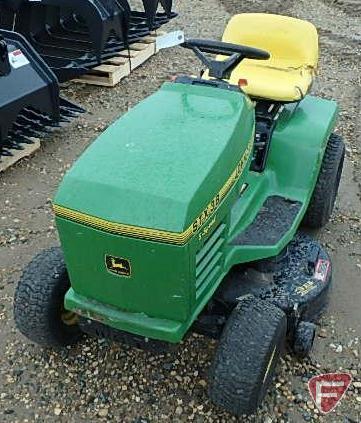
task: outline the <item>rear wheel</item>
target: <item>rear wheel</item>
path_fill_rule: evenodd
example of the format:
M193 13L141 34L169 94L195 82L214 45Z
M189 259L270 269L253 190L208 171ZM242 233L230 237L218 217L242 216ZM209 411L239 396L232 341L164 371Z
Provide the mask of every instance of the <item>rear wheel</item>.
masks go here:
M253 413L261 403L273 378L276 365L284 347L287 328L287 318L283 311L272 304L250 296L240 302L231 314L224 328L211 370L209 393L212 402L237 416Z
M17 287L14 300L14 317L16 325L20 331L25 336L32 341L40 345L50 347L59 347L69 345L75 343L81 335L76 315L64 309L64 298L67 291L70 287L70 284L61 249L55 247L44 251L37 255L27 266L24 270Z
M345 147L341 137L333 133L329 138L317 182L312 195L311 200L303 220L303 224L308 227L318 229L325 225L330 219L334 206L337 195L343 168L345 153Z

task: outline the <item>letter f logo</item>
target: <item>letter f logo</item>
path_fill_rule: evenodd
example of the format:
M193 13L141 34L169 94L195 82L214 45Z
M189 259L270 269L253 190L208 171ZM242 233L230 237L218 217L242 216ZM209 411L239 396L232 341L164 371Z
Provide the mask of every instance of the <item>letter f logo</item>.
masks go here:
M308 385L309 391L312 398L320 412L326 414L332 411L340 401L346 392L351 383L352 379L351 375L347 373L330 373L326 374L322 374L314 377L309 380Z

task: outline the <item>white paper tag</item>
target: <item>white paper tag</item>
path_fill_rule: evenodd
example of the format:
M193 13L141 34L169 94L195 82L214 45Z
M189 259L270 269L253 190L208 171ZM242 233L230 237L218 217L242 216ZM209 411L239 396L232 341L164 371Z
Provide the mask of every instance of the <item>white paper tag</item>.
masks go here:
M26 57L20 49L19 49L9 53L9 59L11 66L15 69L17 69L26 65L30 63Z
M157 51L162 49L167 48L173 47L181 44L184 43L185 39L184 32L182 31L174 31L161 36L157 37L156 42L156 47Z

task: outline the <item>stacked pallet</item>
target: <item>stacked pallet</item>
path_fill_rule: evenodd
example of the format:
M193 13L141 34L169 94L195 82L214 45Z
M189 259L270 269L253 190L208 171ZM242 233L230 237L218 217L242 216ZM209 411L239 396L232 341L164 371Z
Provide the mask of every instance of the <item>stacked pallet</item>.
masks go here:
M77 79L73 82L109 87L113 87L118 84L121 80L130 75L131 72L145 62L157 52L156 42L157 36L165 34L163 33L157 33L143 38L137 43L131 44L129 50L120 51L117 55L107 60L103 63L93 68L86 74Z
M0 173L3 172L10 167L23 158L28 157L35 153L40 147L40 143L39 139L33 139L33 143L29 144L23 144L22 149L11 149L7 151L11 154L4 156L0 156Z

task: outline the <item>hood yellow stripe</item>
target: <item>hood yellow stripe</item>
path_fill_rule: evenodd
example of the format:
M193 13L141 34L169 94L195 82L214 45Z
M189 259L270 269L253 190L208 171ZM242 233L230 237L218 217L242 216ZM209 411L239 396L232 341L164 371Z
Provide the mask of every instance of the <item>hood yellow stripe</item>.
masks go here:
M248 144L247 148L235 169L217 195L217 206L215 206L214 199L212 201L199 216L185 231L180 233L141 227L113 222L90 215L61 206L54 204L53 209L56 216L106 232L119 235L179 245L184 245L200 228L212 215L219 206L221 202L232 188L237 182L242 174L253 150L253 137ZM201 226L193 224L201 220L201 216L211 208L212 212L207 214L207 219L203 221Z
M123 224L112 222L76 211L57 205L52 205L56 216L62 218L66 219L110 233L144 239L171 243L174 244L184 244L192 236L192 227L190 227L185 231L181 233L171 232Z

